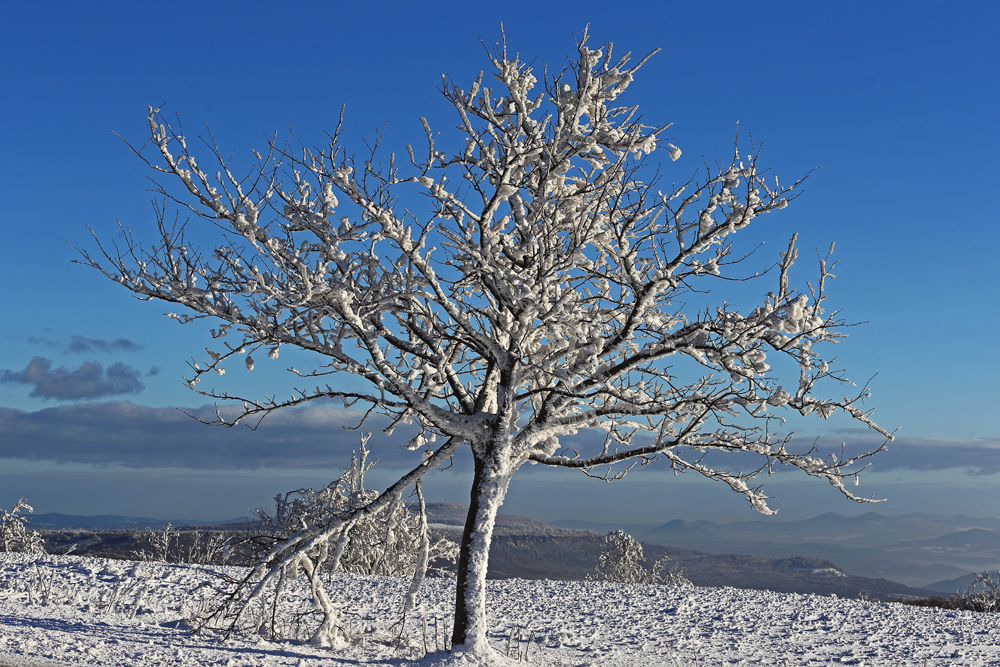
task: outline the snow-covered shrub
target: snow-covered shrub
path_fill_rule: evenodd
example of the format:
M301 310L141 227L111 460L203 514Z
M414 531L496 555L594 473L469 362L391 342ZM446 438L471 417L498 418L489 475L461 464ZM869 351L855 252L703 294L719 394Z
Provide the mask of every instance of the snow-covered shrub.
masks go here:
M0 551L9 552L19 552L39 554L46 554L43 538L38 531L27 528L23 513L31 514L33 509L22 496L17 502L10 512L0 508Z
M595 574L588 576L588 580L606 581L622 583L641 583L671 585L691 585L676 566L668 569L669 558L665 556L657 560L649 566L641 544L625 531L618 530L608 533L604 538L605 547L598 555L598 563Z
M181 555L180 562L199 564L227 564L232 554L232 544L234 540L234 535L225 531L194 530L182 532L179 539L181 547Z
M1000 612L1000 570L995 576L988 571L974 573L974 580L966 589L948 597L940 596L934 596L929 598L899 599L894 601L902 604L921 607L930 607L951 610L962 610L989 613L995 613Z
M994 576L988 571L974 573L974 579L965 592L960 594L961 608L975 611L991 613L1000 612L1000 570Z
M232 534L220 531L180 530L168 523L164 528L157 530L147 529L141 537L146 546L134 551L136 560L194 564L226 564L229 560L233 539Z
M177 549L175 545L177 541L176 531L169 522L162 530L147 529L143 536L150 549L141 548L135 552L136 560L166 562L177 561Z

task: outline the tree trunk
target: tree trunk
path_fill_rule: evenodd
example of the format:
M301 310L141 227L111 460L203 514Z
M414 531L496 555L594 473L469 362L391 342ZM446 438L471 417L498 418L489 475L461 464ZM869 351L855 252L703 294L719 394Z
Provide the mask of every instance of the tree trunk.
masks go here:
M462 647L473 653L490 650L486 640L487 621L486 616L485 589L489 552L497 513L503 502L511 477L510 473L497 455L485 461L475 459L475 470L469 509L463 532L457 572L455 616L452 643L454 647Z

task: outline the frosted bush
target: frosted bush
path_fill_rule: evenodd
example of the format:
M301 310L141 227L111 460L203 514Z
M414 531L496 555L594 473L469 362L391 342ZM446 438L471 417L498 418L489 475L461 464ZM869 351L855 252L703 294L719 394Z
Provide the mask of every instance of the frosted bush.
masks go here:
M157 530L148 529L139 537L145 546L134 551L133 555L135 560L195 564L226 564L231 556L234 538L232 533L221 531L179 530L169 522L164 528Z
M960 595L961 608L982 612L993 613L1000 612L1000 571L994 576L988 571L975 573L973 583L969 585L966 591Z
M38 531L29 529L25 524L24 513L31 514L33 509L22 496L10 511L0 509L0 551L9 552L20 552L38 554L46 553L43 539Z
M649 567L641 544L625 531L618 530L607 534L604 538L605 547L598 555L598 563L595 574L588 576L589 580L607 581L622 583L640 583L670 585L687 585L691 584L676 567L668 569L669 557L665 556L657 560Z
M308 642L322 646L339 646L353 638L343 622L343 609L327 591L329 580L320 576L323 572L343 572L387 576L412 576L412 582L401 609L403 618L415 608L417 595L432 559L454 561L459 546L442 538L431 544L419 479L414 485L419 511L413 512L402 499L403 488L381 494L364 487L364 474L375 464L367 462L367 435L352 457L351 465L340 478L320 490L304 488L276 496L274 513L258 508L258 525L245 542L244 557L250 567L246 575L225 593L214 610L200 618L201 626L224 627L227 635L248 627L273 639L285 637L288 623L298 626L306 617L322 617ZM298 597L299 609L279 619L275 613L259 618L255 611L262 600L270 598L269 606L274 609L285 594ZM306 599L292 590L288 583L302 575L307 579L309 593ZM303 602L312 608L308 612L300 607Z

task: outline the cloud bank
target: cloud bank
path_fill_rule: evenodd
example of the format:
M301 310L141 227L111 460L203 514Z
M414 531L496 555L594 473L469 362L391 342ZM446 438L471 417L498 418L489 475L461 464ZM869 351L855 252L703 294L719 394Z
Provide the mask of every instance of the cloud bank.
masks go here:
M897 436L895 440L888 444L888 449L869 460L872 464L871 470L875 472L962 470L973 476L1000 474L1000 437L986 438L945 438ZM824 436L815 440L819 452L837 452L843 442L849 447L848 451L874 451L885 440L868 433L834 436ZM796 440L800 443L810 444L814 441Z
M137 468L228 469L343 467L359 444L361 432L355 429L363 413L327 405L316 405L282 411L269 416L254 430L241 425L233 428L208 426L173 408L150 408L123 401L58 406L31 412L0 407L0 457L65 463L116 464ZM365 425L365 431L375 431L374 445L387 421L372 417ZM186 412L205 419L215 418L215 407L206 406ZM392 439L393 443L405 444L413 435L400 426ZM399 445L388 451L382 440L377 446L376 457L401 451L410 454ZM419 452L404 457L405 463L419 463ZM384 461L379 468L393 465Z
M137 468L171 468L211 470L249 470L267 468L342 468L358 444L362 431L355 430L363 413L329 404L319 403L273 413L254 430L241 426L231 428L206 426L174 408L150 408L123 401L63 405L31 412L0 407L0 458L92 464L116 464ZM974 475L1000 474L1000 438L987 439L899 438L889 445L889 450L871 459L873 472L957 470ZM419 460L419 454L407 452L403 447L414 434L413 427L398 427L390 439L379 431L388 424L384 418L372 416L364 426L363 432L373 431L374 456L383 458L379 468L408 466ZM839 451L841 442L846 441L850 451L866 451L877 448L882 440L859 434L838 438L822 437L817 442L819 452ZM207 406L184 410L207 420L215 417L215 407ZM568 446L598 444L594 438L582 433L577 440L563 442ZM798 439L797 449L812 446L813 440Z

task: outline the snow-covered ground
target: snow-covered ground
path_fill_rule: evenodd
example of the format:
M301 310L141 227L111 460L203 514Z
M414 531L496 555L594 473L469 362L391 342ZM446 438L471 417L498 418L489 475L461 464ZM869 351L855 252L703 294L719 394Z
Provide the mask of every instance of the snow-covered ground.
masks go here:
M490 582L491 642L499 650L519 651L528 664L594 666L715 665L1000 665L1000 616L841 599L726 588L687 588L576 582L505 580ZM0 666L102 665L128 666L183 665L323 667L341 665L433 665L442 661L441 654L424 656L424 642L434 650L436 623L440 623L438 643L449 625L453 580L431 579L424 584L417 613L410 616L398 646L400 611L408 580L334 575L331 584L332 599L346 612L345 624L355 641L338 648L319 648L300 640L271 642L247 633L224 641L214 632L189 633L185 619L207 608L211 585L219 581L214 573L240 574L237 568L141 563L76 557L0 554Z

